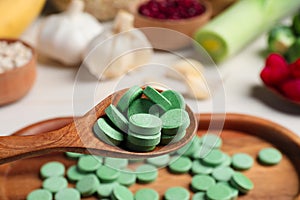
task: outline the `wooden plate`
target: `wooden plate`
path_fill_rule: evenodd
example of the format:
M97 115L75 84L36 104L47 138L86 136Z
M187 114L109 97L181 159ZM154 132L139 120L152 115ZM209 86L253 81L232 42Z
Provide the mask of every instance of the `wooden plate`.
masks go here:
M297 136L281 126L266 120L246 115L232 114L227 114L223 130L221 136L224 142L222 149L231 155L236 152L241 152L250 153L255 159L259 150L265 147L274 146L280 150L284 154L282 162L276 166L267 167L255 162L254 167L249 170L244 172L254 183L255 187L251 192L246 195L239 197L239 199L256 199L263 200L270 199L283 200L300 199L299 191L300 165L300 140ZM25 199L27 194L34 189L41 187L41 181L39 177L39 168L46 162L55 160L63 162L68 167L76 162L69 160L64 157L63 153L56 153L28 159L21 160L0 166L0 200L18 200ZM170 186L182 186L188 188L192 177L188 174L180 175L172 175L164 168L159 170L159 179L153 183L144 185L136 184L129 188L134 192L141 188L147 187L155 189L162 195ZM70 122L73 118L57 118L32 125L15 133L17 135L22 135L35 134L50 130L56 129ZM198 134L200 135L206 132L209 126L211 131L214 128L210 126L212 114L200 114L200 124ZM223 115L213 115L213 122L222 124ZM85 198L85 200L97 199L93 198Z

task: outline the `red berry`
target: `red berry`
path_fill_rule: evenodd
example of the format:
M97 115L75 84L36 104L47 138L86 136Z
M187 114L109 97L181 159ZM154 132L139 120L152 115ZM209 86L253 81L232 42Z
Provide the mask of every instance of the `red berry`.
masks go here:
M296 101L300 101L300 79L293 79L295 80L290 80L283 83L280 87L281 90L284 95L290 99Z
M300 59L297 59L295 62L290 65L290 71L293 78L300 78Z
M261 70L260 76L264 83L269 86L277 86L289 78L290 74L289 70L288 65L282 56L276 54L272 54L267 58L266 63L266 65L262 71Z

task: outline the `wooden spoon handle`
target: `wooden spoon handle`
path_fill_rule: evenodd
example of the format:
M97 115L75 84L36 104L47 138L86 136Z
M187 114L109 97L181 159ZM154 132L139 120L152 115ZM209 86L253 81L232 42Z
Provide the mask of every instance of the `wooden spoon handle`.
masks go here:
M65 151L69 147L80 146L78 137L71 132L70 130L73 126L71 124L63 128L55 131L40 134L36 135L20 136L4 136L0 137L0 164L1 164L23 158L40 155L51 152L56 151Z

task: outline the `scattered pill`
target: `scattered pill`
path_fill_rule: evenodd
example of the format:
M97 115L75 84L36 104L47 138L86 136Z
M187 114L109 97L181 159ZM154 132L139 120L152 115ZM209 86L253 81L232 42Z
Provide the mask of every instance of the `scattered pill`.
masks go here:
M214 180L211 176L205 175L197 175L193 177L191 181L191 187L192 191L197 192L202 191L206 191L212 186L216 184L215 178Z
M47 191L49 190L42 189L38 189L36 190L35 190L29 193L27 196L26 200L52 200L52 196L51 192Z
M189 200L190 196L190 194L188 190L182 187L172 187L168 189L167 190L164 195L164 199L167 200Z
M41 173L42 178L46 178L58 176L63 176L65 172L65 167L62 163L55 161L51 162L49 162L43 165L40 170L40 175Z
M172 173L176 173L179 174L188 172L191 168L192 166L192 162L190 158L182 156L183 157L180 157L171 163L170 162L169 169Z
M238 170L245 170L250 169L253 165L254 161L252 157L250 155L243 153L237 153L232 156L232 167Z
M263 148L258 154L258 160L264 165L274 165L278 164L281 160L282 158L282 154L277 149L273 148Z
M140 165L140 166L136 168L137 178L138 182L143 183L148 183L152 182L156 180L158 175L158 171L156 167L152 165L146 164L142 165Z
M106 198L110 198L111 195L115 186L117 186L117 183L115 182L111 183L101 183L98 187L97 192L96 190L97 196L101 199Z
M132 171L128 169L121 171L117 181L118 183L127 187L131 186L132 185L136 182L136 174Z
M120 171L117 169L109 167L105 165L100 166L97 170L96 173L96 174L100 180L101 183L110 183L116 181L120 175Z
M55 193L65 188L67 188L68 184L67 180L63 177L52 177L45 179L43 182L43 188L53 193Z
M193 195L192 200L206 200L206 193L204 192L198 192Z
M206 195L207 195L208 199L213 200L230 200L231 196L231 191L229 187L223 184L216 184L208 188Z
M67 179L68 177L69 181L74 182L78 181L82 178L88 174L80 171L79 171L76 165L72 165L74 166L69 167L67 171Z
M114 187L112 194L112 199L115 200L134 200L134 197L131 191L126 187L121 185L118 185Z
M222 162L224 159L224 153L218 149L213 149L204 157L203 161L204 163L210 166L217 166L222 163Z
M159 194L155 190L147 188L142 188L144 189L139 189L135 194L135 200L159 200Z
M93 174L88 174L90 175L87 175L81 179L76 183L76 188L80 193L83 197L87 197L92 195L96 192L98 188L100 183L97 177Z
M206 175L211 174L214 168L209 166L204 165L202 162L203 161L198 160L194 160L192 165L191 172L191 173L195 175L196 174L201 174Z
M242 193L246 193L254 188L254 186L251 180L243 174L239 172L235 172L232 177L230 183Z
M80 158L77 165L80 170L84 172L93 172L97 170L102 164L102 158L97 156L91 155L87 155L80 157Z
M226 182L230 180L234 172L234 170L232 168L228 167L224 167L220 166L222 167L218 167L213 170L212 175L215 179L215 180L219 181L223 181Z
M80 199L80 194L76 189L72 188L66 188L64 189L63 189L59 191L55 194L55 200L80 200L81 198Z
M119 169L123 169L127 167L129 162L128 159L121 158L117 158L107 157L107 159L106 157L104 161L105 165L106 165L112 168Z

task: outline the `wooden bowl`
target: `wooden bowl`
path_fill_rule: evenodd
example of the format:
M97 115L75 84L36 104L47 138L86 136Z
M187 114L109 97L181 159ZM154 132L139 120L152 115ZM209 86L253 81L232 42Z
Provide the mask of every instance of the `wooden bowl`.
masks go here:
M145 34L150 42L155 49L168 50L176 50L185 47L190 44L191 44L194 33L198 29L208 22L212 15L212 7L210 3L206 1L201 1L206 8L205 12L198 16L186 19L172 20L156 19L144 16L138 13L138 9L141 3L135 5L132 11L135 17L134 24L135 28L143 28L141 29ZM152 28L155 27L156 29Z
M16 68L13 69L0 74L0 106L17 101L27 94L33 85L36 77L36 52L31 46L24 42L16 39L0 39L0 41L5 41L9 43L13 43L18 41L23 43L26 47L30 48L32 52L32 57L28 63L23 66Z
M248 200L256 199L261 200L267 199L288 200L300 199L300 140L298 136L281 126L270 121L248 115L234 114L227 113L226 116L221 114L201 114L197 116L200 121L197 135L203 135L208 131L218 131L222 127L221 136L223 140L222 150L231 155L238 152L242 152L250 154L254 159L262 148L273 146L279 149L283 154L283 159L277 166L265 166L260 164L255 160L254 165L251 169L243 172L247 176L254 182L254 189L247 194L239 196L239 199ZM48 154L43 156L16 161L8 164L0 165L0 200L23 200L30 191L41 187L42 181L39 176L40 167L44 164L50 161L58 161L63 163L68 167L77 163L75 160L71 160L66 158L62 152ZM133 193L142 188L152 188L158 191L161 199L167 188L175 186L181 186L189 189L189 185L191 181L191 175L187 174L175 175L168 172L167 168L159 168L159 176L155 182L148 184L134 184L129 188ZM37 123L19 131L14 135L27 135L36 134L57 129L71 122L74 118L71 117L67 118L58 118ZM82 198L85 200L93 200L100 199L93 195L92 197ZM75 186L70 183L70 187Z

